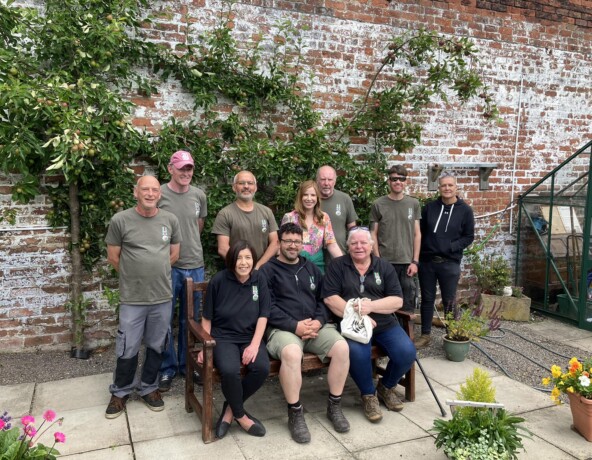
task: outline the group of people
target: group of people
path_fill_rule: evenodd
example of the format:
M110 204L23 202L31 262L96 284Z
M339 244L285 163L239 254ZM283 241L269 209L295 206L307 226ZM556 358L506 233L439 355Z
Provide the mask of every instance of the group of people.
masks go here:
M460 272L461 251L472 242L474 222L471 208L456 194L456 179L449 173L439 178L440 198L421 209L417 200L404 194L407 170L398 164L388 171L389 194L376 200L372 207L370 228L356 226L358 218L350 196L335 189L337 174L331 166L320 167L315 181L303 181L297 192L293 211L284 215L279 228L271 209L254 201L258 181L250 171L240 171L234 178L232 187L237 199L218 213L211 231L217 238L218 254L226 261L226 268L212 277L208 286L201 323L216 341L214 363L221 375L221 385L225 400L215 429L217 437L224 438L234 420L249 435L264 436L265 425L244 410L244 402L262 386L269 372L269 356L281 360L280 382L288 407L288 425L292 438L300 444L311 441L300 396L302 381L301 364L304 351L316 354L322 361L329 361L327 415L337 433L348 432L350 425L342 410L341 399L348 372L359 389L364 415L373 423L383 419L379 402L395 412L404 408L394 388L415 361L416 349L429 344L437 282L445 305L453 303ZM172 155L168 169L172 180L161 186L153 176L141 176L134 190L137 206L113 215L107 235L108 260L120 274L120 322L116 343L117 361L106 418L120 416L132 391L137 389L143 402L155 412L164 408L161 392L168 391L176 374L185 375L186 308L194 308L194 317L199 319L199 297L193 306L185 305L182 283L186 277L204 281L203 258L200 236L208 210L205 193L191 185L194 163L189 152L179 151ZM338 327L349 299L361 299L355 307L360 314L369 316L373 327L372 341L366 345L343 337ZM414 345L399 324L394 313L397 309L414 310L416 273L420 278L422 333ZM389 358L383 377L375 385L372 372L371 345L379 345ZM178 350L175 354L171 324L177 298L179 302ZM142 339L147 347L141 376L135 376ZM241 364L248 368L245 377L240 376Z

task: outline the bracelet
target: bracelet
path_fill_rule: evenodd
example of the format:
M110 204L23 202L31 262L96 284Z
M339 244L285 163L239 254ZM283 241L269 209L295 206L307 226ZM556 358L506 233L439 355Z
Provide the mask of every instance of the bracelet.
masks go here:
M419 261L415 260L413 260L412 259L411 264L415 264L417 266L419 265Z

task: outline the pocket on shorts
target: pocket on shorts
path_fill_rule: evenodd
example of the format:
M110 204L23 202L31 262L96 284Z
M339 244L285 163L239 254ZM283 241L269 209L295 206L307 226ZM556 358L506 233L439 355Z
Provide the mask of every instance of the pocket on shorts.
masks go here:
M116 344L116 356L119 358L123 356L125 352L126 344L126 340L125 333L119 330L117 331Z

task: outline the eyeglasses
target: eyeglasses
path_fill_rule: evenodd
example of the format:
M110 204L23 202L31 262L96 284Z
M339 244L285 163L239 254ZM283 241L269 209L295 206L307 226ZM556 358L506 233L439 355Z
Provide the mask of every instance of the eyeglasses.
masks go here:
M404 176L400 177L396 176L392 176L388 178L389 181L394 182L404 182L406 181L406 177Z
M360 294L364 293L365 291L365 287L363 283L364 283L366 276L364 275L360 275L359 279L360 283L360 287L359 288Z
M302 245L303 242L300 240L283 239L279 240L289 246L293 245L297 246Z
M369 231L369 228L364 226L355 226L349 229L349 233L354 233L354 232L362 230L363 231Z
M243 186L247 185L250 186L254 186L256 183L253 181L240 181L235 183L236 185Z

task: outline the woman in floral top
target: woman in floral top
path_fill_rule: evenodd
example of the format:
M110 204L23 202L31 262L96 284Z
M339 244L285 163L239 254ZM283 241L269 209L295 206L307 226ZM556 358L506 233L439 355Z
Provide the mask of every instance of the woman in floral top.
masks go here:
M304 231L303 238L303 249L300 254L315 263L324 274L324 258L322 249L326 248L333 258L341 256L343 254L336 241L330 218L327 213L321 211L319 198L320 192L315 181L309 180L302 183L299 188L295 201L295 209L284 215L280 225L290 222L295 223L302 227Z

